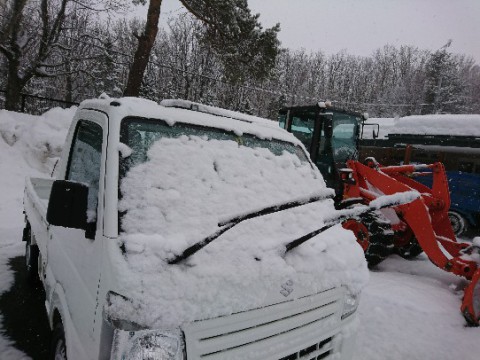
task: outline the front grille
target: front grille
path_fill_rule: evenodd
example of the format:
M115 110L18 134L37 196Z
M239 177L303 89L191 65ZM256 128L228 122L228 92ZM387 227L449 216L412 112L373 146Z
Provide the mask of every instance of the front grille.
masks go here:
M264 308L198 322L188 325L185 329L187 356L189 360L231 360L236 359L261 360L315 360L324 359L333 353L332 339L338 329L341 313L341 290L335 288L310 296L269 306ZM314 339L325 339L320 341Z
M293 353L278 360L319 360L326 359L332 352L332 336L326 339L321 341L320 342L294 353Z

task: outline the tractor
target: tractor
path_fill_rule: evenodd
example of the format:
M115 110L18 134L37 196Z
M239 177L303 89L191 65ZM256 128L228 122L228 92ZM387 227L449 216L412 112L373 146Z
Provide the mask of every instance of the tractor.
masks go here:
M385 207L343 220L342 226L352 231L363 250L369 267L373 267L378 264L390 254L395 253L407 259L412 258L424 252L435 265L444 270L465 278L471 281L466 288L461 310L468 324L478 326L480 321L480 241L476 240L471 243L458 242L452 229L448 215L450 204L450 198L446 173L442 163L413 165L383 166L373 158L368 158L361 163L358 158L360 132L364 132L366 115L333 107L327 102L320 102L313 105L282 108L279 112L279 123L281 127L294 134L303 143L310 154L311 159L321 172L328 186L336 189L335 204L338 210L350 209L356 206L369 205L373 200L377 204L382 201L382 196L395 196L400 199L413 191L418 193L418 197L409 202L399 201L397 206ZM428 187L414 179L420 177L431 177L432 186Z

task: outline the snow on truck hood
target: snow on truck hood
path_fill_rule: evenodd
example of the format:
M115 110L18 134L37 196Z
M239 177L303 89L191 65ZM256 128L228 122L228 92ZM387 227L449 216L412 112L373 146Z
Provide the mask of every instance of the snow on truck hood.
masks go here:
M118 239L124 246L125 254L119 252L115 262L119 273L129 275L120 277L120 294L130 297L131 301L116 297L104 308L110 317L131 321L149 328L178 326L183 323L225 315L312 294L336 286L345 285L357 293L367 280L368 273L363 254L353 235L339 226L334 227L285 254L285 244L321 227L324 219L334 211L332 200L326 200L248 220L231 229L202 249L178 264L169 264L168 259L180 254L188 247L217 231L220 221L269 206L318 194L331 194L317 170L294 154L286 152L275 156L269 149L241 146L235 141L216 140L193 136L182 136L178 138L161 138L149 149L147 161L130 169L121 182L122 199L118 209L124 213L122 221L123 232ZM281 294L282 285L289 282L293 291L286 297Z

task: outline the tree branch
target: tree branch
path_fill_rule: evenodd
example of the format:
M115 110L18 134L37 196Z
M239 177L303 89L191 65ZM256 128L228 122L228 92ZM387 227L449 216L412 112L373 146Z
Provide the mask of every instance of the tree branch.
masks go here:
M186 9L197 18L206 24L213 26L214 26L214 23L201 14L196 10L185 0L179 0Z
M3 45L0 44L0 52L10 61L12 61L14 57L14 55L12 51L8 49Z

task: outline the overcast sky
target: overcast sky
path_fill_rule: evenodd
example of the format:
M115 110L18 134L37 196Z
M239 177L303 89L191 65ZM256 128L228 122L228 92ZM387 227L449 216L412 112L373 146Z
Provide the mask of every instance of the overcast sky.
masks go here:
M304 48L309 51L322 51L327 54L336 53L344 49L351 55L369 56L376 49L388 44L397 46L404 45L413 45L422 49L435 50L446 44L449 39L453 40L450 51L470 55L480 64L480 0L247 0L253 12L261 14L260 20L264 27L269 27L278 22L282 25L279 37L283 47L294 49ZM162 23L169 17L183 10L178 0L163 0L162 9Z

